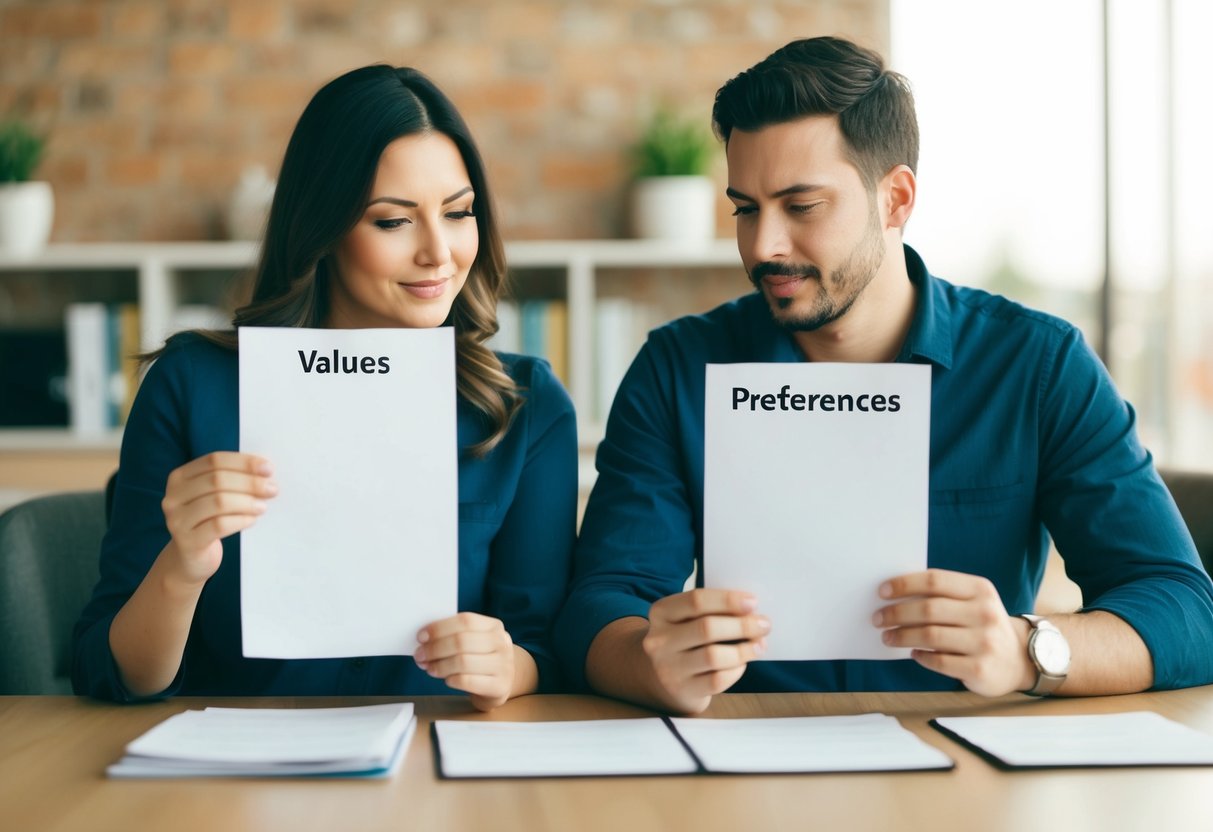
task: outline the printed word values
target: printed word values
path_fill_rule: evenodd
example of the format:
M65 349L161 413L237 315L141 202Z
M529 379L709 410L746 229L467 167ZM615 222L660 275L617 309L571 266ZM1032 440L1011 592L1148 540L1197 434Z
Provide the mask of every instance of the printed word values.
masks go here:
M345 356L340 354L339 350L334 349L331 355L320 355L317 350L312 350L308 353L298 349L298 354L304 373L330 374L339 373L351 374L356 373L374 373L385 374L390 372L389 360L387 356L373 357Z

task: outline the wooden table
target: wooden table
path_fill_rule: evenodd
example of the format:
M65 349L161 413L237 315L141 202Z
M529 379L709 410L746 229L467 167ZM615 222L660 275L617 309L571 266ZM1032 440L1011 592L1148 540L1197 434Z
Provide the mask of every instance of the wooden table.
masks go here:
M1014 832L1104 830L1213 830L1213 768L1139 768L1003 772L926 725L931 716L970 714L1072 714L1151 710L1213 734L1213 686L1188 690L1117 697L1039 701L1016 695L989 701L968 693L726 695L715 700L708 717L820 715L879 711L898 715L904 725L957 761L954 771L891 774L637 777L572 779L445 781L436 777L428 725L435 718L523 720L606 719L646 715L645 711L602 698L571 696L531 696L510 703L487 716L476 714L458 697L416 698L420 724L401 771L391 780L240 780L109 781L104 767L118 758L125 744L175 711L212 705L283 707L367 704L384 699L183 699L143 706L114 706L71 697L0 697L0 831L21 832L48 830L216 830L500 830L784 830L1006 830Z

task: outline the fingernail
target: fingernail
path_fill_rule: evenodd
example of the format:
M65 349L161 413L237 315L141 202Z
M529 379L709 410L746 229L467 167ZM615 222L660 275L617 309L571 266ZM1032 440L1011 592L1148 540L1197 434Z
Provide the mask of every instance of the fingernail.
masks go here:
M278 486L276 482L271 480L264 483L264 488L265 492L269 495L276 495L278 492Z
M754 655L757 657L762 655L766 652L767 646L765 637L754 644Z
M893 630L886 630L881 633L882 641L886 644L891 644L893 640Z
M884 598L892 598L893 590L891 583L885 582L880 585L879 590L879 595Z
M429 636L428 631L422 629L417 635L417 642L424 644L429 640Z
M744 611L749 612L757 608L757 600L755 596L751 595L744 595L741 600L741 604Z
M884 617L882 611L878 611L872 615L872 620L873 624L878 627L882 625Z
M273 466L267 461L261 461L256 468L256 473L267 476L273 474Z
M426 658L426 653L424 648L418 648L414 654L414 660L419 666L422 665Z
M769 619L765 617L760 617L756 623L758 630L763 633L769 632L771 628L771 623Z
M262 513L266 510L267 506L266 502L262 500L255 500L252 505L254 511L258 513Z

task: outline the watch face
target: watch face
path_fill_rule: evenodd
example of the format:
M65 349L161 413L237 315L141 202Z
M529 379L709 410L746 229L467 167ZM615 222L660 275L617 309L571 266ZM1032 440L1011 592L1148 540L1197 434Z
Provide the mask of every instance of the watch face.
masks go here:
M1064 637L1058 631L1041 628L1036 630L1033 642L1033 654L1042 671L1048 675L1055 676L1060 676L1067 673L1071 657L1070 647Z

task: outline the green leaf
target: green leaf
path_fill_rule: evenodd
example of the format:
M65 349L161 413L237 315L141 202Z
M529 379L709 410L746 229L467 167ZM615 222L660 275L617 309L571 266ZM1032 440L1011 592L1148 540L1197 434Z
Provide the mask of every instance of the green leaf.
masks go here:
M656 112L632 150L635 174L637 178L660 176L701 175L708 173L715 148L715 140L709 131L694 121L678 117L669 111L663 109Z
M0 182L23 182L29 180L42 157L47 138L34 132L23 123L18 121L7 121L0 123Z

